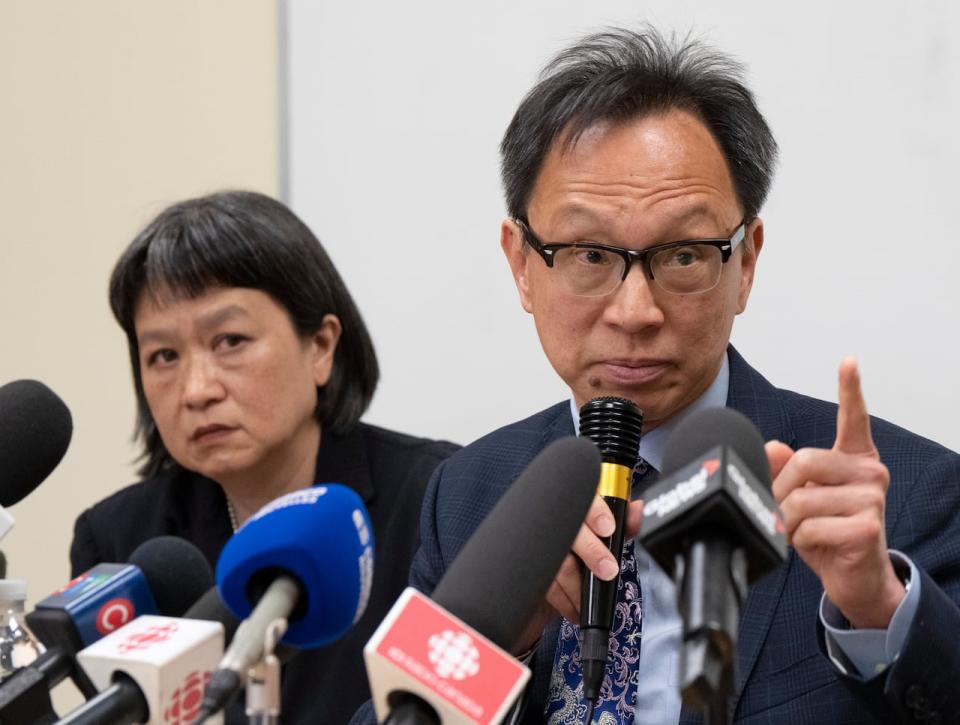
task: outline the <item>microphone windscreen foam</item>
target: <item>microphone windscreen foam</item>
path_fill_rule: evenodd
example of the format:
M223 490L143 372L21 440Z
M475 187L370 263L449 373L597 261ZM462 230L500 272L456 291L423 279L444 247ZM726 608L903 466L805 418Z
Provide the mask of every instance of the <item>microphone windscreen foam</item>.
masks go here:
M213 586L213 574L209 563L197 547L185 539L173 536L160 536L148 540L136 548L130 556L128 562L138 567L144 575L157 607L157 613L163 616L180 617L207 591Z
M734 450L751 472L762 482L770 483L770 470L762 436L756 426L742 414L730 408L708 408L694 412L679 422L666 441L664 449L661 478L672 474L696 460L700 455L717 446L726 446Z
M353 490L339 484L320 484L285 495L268 504L244 524L226 544L217 563L216 580L223 600L238 619L246 618L271 580L280 573L290 576L300 584L300 598L282 642L300 648L320 647L337 639L348 631L365 610L372 584L374 547L372 526L362 500Z
M48 477L64 456L72 437L72 420L70 412L62 400L44 384L34 380L17 380L0 387L0 505L7 507L13 506L29 494Z
M555 442L538 455L501 498L459 553L431 595L435 602L507 651L513 647L544 600L546 593L584 520L597 488L601 467L601 458L597 446L588 440L569 437Z

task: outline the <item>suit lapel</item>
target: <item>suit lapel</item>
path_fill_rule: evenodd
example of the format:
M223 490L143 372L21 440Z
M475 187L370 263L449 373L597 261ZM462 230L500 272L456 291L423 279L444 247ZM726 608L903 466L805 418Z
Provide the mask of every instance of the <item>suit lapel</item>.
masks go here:
M727 406L741 412L757 426L765 440L779 440L795 448L796 440L791 421L783 405L778 391L761 375L749 366L731 345L728 349L730 376ZM733 713L757 661L760 650L767 636L785 584L787 572L793 564L794 553L791 548L787 562L751 586L741 617L738 641L738 685L732 705Z

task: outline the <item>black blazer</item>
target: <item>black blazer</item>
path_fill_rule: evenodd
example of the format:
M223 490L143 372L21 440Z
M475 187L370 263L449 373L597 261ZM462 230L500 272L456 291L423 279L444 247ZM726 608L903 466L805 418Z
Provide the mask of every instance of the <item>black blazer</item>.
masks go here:
M301 652L284 667L282 678L282 723L346 723L360 704L370 696L362 655L362 648L406 585L410 563L419 543L418 521L424 489L435 467L458 448L455 444L417 438L360 423L347 435L324 433L317 461L316 483L343 483L359 493L370 513L376 542L373 588L365 614L346 636L323 649ZM92 507L77 518L70 554L73 577L102 562L125 562L136 547L148 539L162 535L176 535L195 543L213 567L232 532L223 491L217 483L192 472L178 471L129 486ZM227 723L246 723L242 700L229 708Z

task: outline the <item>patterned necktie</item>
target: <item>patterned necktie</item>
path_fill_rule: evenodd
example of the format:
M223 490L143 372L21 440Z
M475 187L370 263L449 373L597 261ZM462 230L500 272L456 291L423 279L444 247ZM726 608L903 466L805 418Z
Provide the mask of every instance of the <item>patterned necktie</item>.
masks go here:
M604 676L592 721L598 725L628 725L632 722L636 701L638 668L642 627L642 599L634 551L634 543L632 539L624 544L613 625L610 632L608 656ZM583 725L588 703L583 697L583 682L579 652L581 635L579 626L562 619L545 713L547 725ZM639 482L649 485L656 476L656 472L642 457L633 469L632 484L634 495L642 489Z

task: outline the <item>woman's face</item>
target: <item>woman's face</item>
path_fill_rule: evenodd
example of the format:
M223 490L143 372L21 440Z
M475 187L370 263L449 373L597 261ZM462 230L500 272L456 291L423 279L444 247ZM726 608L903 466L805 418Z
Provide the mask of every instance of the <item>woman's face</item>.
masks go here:
M338 319L327 314L319 331L306 339L298 336L286 311L271 296L259 290L242 288L214 288L193 299L181 299L171 294L141 294L136 306L134 318L143 388L149 408L168 452L180 465L223 483L233 478L267 477L314 459L319 441L319 424L313 416L317 400L316 388L329 382L340 328Z

